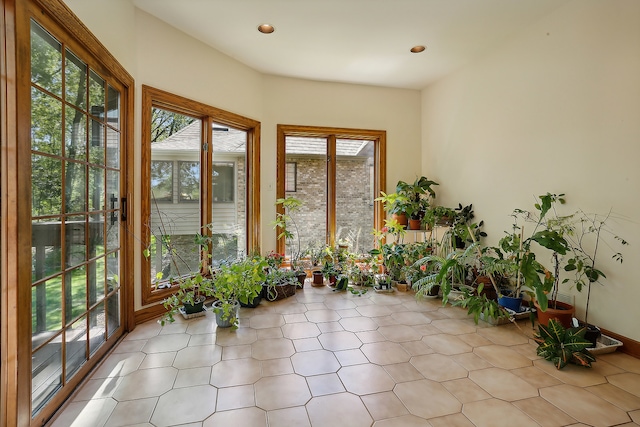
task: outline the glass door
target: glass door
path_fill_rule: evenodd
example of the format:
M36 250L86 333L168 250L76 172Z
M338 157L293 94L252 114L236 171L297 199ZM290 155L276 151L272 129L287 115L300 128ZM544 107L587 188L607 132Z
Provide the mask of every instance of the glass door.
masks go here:
M121 140L121 88L87 64L79 52L75 52L33 20L31 26L31 165L32 281L31 285L32 335L32 415L37 413L77 375L109 338L121 331L120 251L121 247L120 222L124 208L121 192L120 146Z

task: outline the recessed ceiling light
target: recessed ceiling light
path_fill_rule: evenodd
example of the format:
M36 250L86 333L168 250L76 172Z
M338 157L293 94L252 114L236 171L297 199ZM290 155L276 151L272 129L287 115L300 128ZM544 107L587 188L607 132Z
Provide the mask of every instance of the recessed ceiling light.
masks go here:
M415 53L420 53L426 50L426 47L421 45L419 45L412 47L410 50L410 52Z
M268 24L262 24L257 27L258 31L264 34L270 34L274 32L276 30L275 29L272 25Z

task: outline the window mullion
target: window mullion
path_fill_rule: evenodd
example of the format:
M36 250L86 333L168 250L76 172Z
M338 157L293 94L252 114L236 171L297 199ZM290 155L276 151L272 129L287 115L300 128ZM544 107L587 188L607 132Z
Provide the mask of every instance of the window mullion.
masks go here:
M326 217L327 224L326 228L327 232L327 243L331 246L335 246L336 228L336 147L336 135L329 135L327 142L327 219Z

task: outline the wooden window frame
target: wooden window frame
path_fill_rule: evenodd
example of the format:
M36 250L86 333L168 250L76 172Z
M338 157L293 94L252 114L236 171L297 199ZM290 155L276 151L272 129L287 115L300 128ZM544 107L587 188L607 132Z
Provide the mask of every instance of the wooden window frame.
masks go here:
M159 108L197 118L203 122L202 142L210 147L214 123L233 127L247 132L246 165L246 213L245 218L246 240L246 252L250 253L259 247L260 237L260 176L259 172L260 158L260 136L261 126L260 122L159 89L142 85L142 128L141 132L142 156L141 164L142 170L141 183L141 241L144 246L150 241L150 229L144 225L149 221L151 215L150 194L151 134L151 116L152 108ZM175 288L152 289L152 281L150 275L150 259L141 253L141 301L143 306L159 302L174 292ZM143 309L136 313L136 321L143 321L161 314L164 310L161 304ZM212 161L212 151L201 150L200 163L201 170L208 170ZM212 191L201 191L200 206L211 205ZM211 223L211 209L201 209L200 224ZM202 182L202 186L209 187L209 182ZM205 175L206 180L212 179Z
M373 184L374 194L378 194L382 190L386 188L386 130L371 130L344 128L321 127L277 124L277 170L276 195L277 199L286 197L285 187L286 175L286 137L291 136L319 138L327 138L329 153L335 153L336 143L338 139L366 140L374 142L374 180ZM326 243L331 246L335 245L336 233L336 204L335 200L336 192L336 156L327 162L327 236ZM382 203L374 200L374 228L382 229L385 217ZM284 237L276 240L276 251L284 254L286 247ZM282 205L276 205L276 213L284 213Z
M2 134L2 167L1 186L2 190L1 221L0 277L2 292L0 314L2 365L0 376L0 424L22 427L43 425L64 402L96 364L92 362L85 363L64 388L53 397L45 407L32 417L31 409L31 307L27 302L31 300L31 288L23 284L31 282L31 225L30 112L31 108L30 73L23 72L30 69L30 19L34 19L67 45L76 54L82 54L82 59L104 77L117 81L123 88L121 95L121 173L124 178L121 193L130 199L132 187L131 180L125 178L133 176L133 161L125 162L133 157L133 120L134 80L100 42L61 0L3 0L0 70L2 74L0 96L2 116L0 126ZM123 256L121 260L122 272L121 285L122 331L133 330L133 286L131 257ZM132 236L127 235L124 225L121 229L121 253L126 254L133 246ZM98 361L120 337L114 335L93 355L92 360ZM130 203L127 207L127 217L134 217Z

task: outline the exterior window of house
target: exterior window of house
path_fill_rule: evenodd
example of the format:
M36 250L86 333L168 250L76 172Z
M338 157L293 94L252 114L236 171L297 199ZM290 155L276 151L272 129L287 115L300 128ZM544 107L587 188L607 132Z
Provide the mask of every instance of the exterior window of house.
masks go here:
M286 162L285 183L285 192L295 192L297 191L296 187L297 183L297 162Z
M374 202L374 197L385 185L385 157L386 131L278 125L278 165L277 198L285 198L293 183L296 192L295 197L303 202L301 209L295 214L304 219L305 227L298 228L300 235L291 241L300 241L301 249L325 244L334 245L339 241L347 242L351 250L358 253L367 253L375 244L371 231L374 227L381 229L384 217L380 202ZM290 253L293 248L286 247L287 242L281 239L276 249L280 252Z
M167 201L171 202L173 199L173 162L169 161L151 161L151 190L153 199L164 202Z
M144 225L142 240L147 246L143 260L143 276L142 303L146 304L164 299L172 290L170 278L187 275L198 270L202 262L213 262L240 256L255 249L259 240L257 224L259 200L258 169L258 122L156 89L143 86L142 150L151 154L143 157L149 163L143 164L142 215ZM203 260L195 242L198 233L212 237L211 258ZM175 194L167 196L173 187Z
M235 199L235 167L234 163L224 162L214 162L213 167L213 185L212 189L213 193L213 203L233 203Z
M199 162L189 162L179 161L179 202L197 202L200 198L200 166Z

